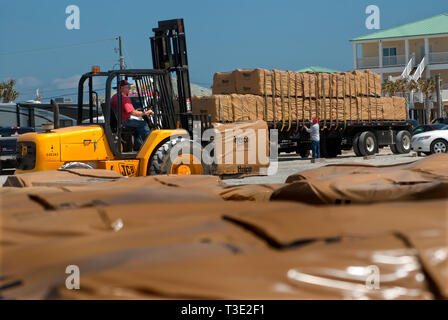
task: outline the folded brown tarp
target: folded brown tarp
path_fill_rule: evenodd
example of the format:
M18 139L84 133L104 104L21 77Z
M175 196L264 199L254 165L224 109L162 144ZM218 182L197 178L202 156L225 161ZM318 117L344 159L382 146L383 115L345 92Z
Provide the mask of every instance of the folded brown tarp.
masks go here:
M121 175L113 171L100 169L67 169L69 170L51 171L41 171L8 176L6 181L3 186L16 187L46 186L50 187L54 187L66 185L84 185L120 179L125 178Z
M324 179L331 178L335 176L350 176L359 174L382 173L390 173L406 171L401 178L398 179L401 181L411 181L415 179L419 181L446 181L448 178L448 154L444 153L440 153L431 155L419 160L406 163L390 165L383 165L377 166L369 164L357 163L331 164L315 169L307 170L291 175L286 180L286 184L300 180L311 179Z
M300 249L280 252L268 250L240 255L218 255L212 258L187 259L167 262L163 264L152 264L148 256L120 265L83 276L83 283L80 290L67 290L59 285L58 292L62 298L79 299L114 298L144 299L152 298L199 299L388 299L431 299L435 296L430 290L429 281L424 277L422 267L414 250L407 247L401 239L391 235L386 235L367 239L343 239L339 242L329 243L320 242ZM378 279L371 279L374 271L378 271Z
M2 286L12 282L18 284L1 292L5 298L35 299L50 298L162 298L295 299L351 299L355 298L384 299L430 299L434 293L425 279L417 252L399 237L387 235L393 233L408 235L413 231L446 232L446 201L413 203L397 203L385 205L339 207L316 207L292 203L217 202L192 204L176 203L99 206L74 210L45 211L24 217L11 216L0 221L7 243L2 243ZM65 287L65 268L69 265L78 265L81 271L81 290L68 291ZM380 290L366 290L365 284L372 264L380 269ZM433 237L431 242L419 242L419 246L430 252L447 246L443 237ZM436 267L429 274L432 281L446 281L443 269ZM294 249L280 251L267 248L266 243L276 248L296 246ZM442 264L446 256L438 255Z
M271 200L285 200L298 201L313 204L333 204L366 203L394 201L401 201L448 198L448 154L437 154L412 163L377 167L369 165L357 164L328 165L317 169L308 170L289 176L286 181L286 185L275 190L271 196Z
M404 233L419 230L440 230L444 233L448 231L446 223L448 216L448 200L437 200L413 202L401 202L382 204L343 206L314 206L281 202L277 203L273 202L259 204L255 203L248 203L257 210L249 210L243 206L232 213L226 214L225 218L242 226L265 239L275 247L289 247L309 241L331 239L343 236L365 236L393 232ZM446 246L446 243L440 243L441 246Z
M140 259L150 262L147 267L172 261L205 256L211 258L217 255L232 255L266 248L265 242L247 231L219 218L225 213L234 209L236 204L211 202L209 203L179 203L120 205L104 207L100 206L76 210L46 211L40 214L19 219L13 216L6 220L1 220L3 236L9 242L2 245L2 275L10 279L21 281L23 285L1 294L6 297L31 298L47 298L53 287L65 283L65 268L69 265L78 265L84 276L98 270L111 268Z
M240 201L269 201L273 191L285 185L282 184L248 184L250 185L231 186L227 186L220 192L220 196L225 200Z

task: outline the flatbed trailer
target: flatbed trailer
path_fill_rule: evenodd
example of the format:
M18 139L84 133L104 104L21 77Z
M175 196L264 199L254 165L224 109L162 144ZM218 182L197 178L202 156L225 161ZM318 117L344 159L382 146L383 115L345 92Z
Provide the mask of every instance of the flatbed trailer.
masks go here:
M404 120L391 121L340 121L336 123L335 121L319 121L320 129L320 141L321 157L330 158L342 154L342 150L353 150L357 156L366 156L373 155L379 152L379 149L389 146L394 154L410 153L411 145L412 125ZM268 122L269 129L278 129L278 152L296 153L305 158L310 155L311 145L310 136L304 128L305 124L308 128L312 125L309 121L292 121L290 126L281 122Z

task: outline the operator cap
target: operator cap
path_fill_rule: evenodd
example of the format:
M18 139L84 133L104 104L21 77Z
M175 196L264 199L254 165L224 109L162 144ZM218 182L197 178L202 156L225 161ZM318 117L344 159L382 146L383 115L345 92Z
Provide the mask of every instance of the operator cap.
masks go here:
M316 119L315 117L313 120L313 123L317 123L318 121L317 117Z
M132 85L130 84L132 83L130 83L126 80L121 80L120 82L120 86Z

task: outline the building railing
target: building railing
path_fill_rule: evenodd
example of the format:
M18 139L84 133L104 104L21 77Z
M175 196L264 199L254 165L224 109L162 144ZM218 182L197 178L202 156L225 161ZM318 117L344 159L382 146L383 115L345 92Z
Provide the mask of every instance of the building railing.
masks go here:
M383 67L398 66L405 66L407 62L405 58L405 55L399 55L395 56L383 56Z
M407 63L405 55L398 55L396 56L383 56L383 67L402 66L406 66ZM375 57L368 57L358 58L357 61L357 65L359 69L374 68L379 68L379 57L377 56Z
M379 57L365 57L363 58L358 58L357 61L357 65L359 69L370 68L375 68L379 67Z
M441 90L442 101L444 102L448 102L448 90Z
M430 53L429 54L429 63L432 64L437 64L448 63L448 52L432 52Z

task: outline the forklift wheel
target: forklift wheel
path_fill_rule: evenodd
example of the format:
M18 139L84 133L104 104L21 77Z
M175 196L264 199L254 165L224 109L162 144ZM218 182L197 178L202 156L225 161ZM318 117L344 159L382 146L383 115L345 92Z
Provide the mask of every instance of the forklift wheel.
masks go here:
M148 167L148 175L177 174L189 175L194 174L205 175L209 175L213 174L213 165L211 161L204 161L201 146L194 143L190 140L182 139L172 140L166 142L160 146L150 160L150 163ZM197 156L201 158L199 160Z

